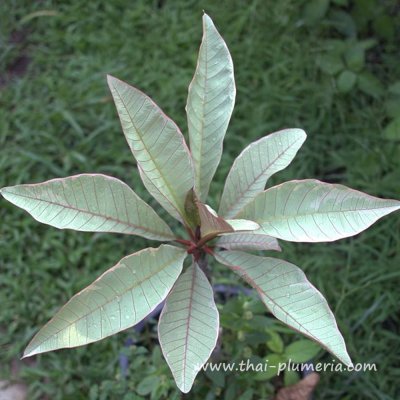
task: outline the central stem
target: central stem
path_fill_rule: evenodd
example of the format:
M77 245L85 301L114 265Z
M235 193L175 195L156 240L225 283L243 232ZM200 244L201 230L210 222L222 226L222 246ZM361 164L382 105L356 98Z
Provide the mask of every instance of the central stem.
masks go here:
M214 237L206 236L202 238L200 228L198 225L194 231L190 230L189 231L190 236L192 240L183 239L179 238L175 239L177 242L186 246L187 252L188 254L192 254L195 260L199 265L203 263L206 270L208 264L206 260L206 254L213 255L212 248L205 244Z
M198 260L197 259L197 263L200 268L204 273L209 281L211 280L211 275L207 258L207 254L205 252L201 252L201 254Z

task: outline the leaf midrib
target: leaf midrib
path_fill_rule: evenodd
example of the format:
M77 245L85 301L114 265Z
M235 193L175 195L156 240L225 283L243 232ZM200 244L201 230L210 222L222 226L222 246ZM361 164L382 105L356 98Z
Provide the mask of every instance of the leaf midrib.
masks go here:
M194 294L194 288L196 276L196 267L197 266L193 265L193 275L191 285L189 290L190 290L189 302L188 309L188 313L186 331L184 347L183 368L183 372L184 376L183 378L184 384L186 387L186 380L187 366L186 368L188 353L188 346L189 334L191 318L192 310L192 306Z

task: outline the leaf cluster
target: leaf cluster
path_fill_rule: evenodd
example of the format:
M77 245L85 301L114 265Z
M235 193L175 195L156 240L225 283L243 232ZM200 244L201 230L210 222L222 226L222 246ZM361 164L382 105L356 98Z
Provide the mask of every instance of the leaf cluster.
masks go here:
M123 182L108 176L97 174L83 174L36 184L21 185L0 189L4 198L27 211L38 221L62 229L129 234L168 243L155 248L148 248L125 257L75 296L37 333L23 355L28 356L60 348L81 346L104 338L137 324L160 304L165 303L159 322L158 334L163 354L181 391L189 392L196 376L217 344L220 322L207 267L207 257L212 257L239 275L256 290L269 311L288 326L317 342L345 364L351 364L344 341L326 301L320 292L309 282L299 267L280 259L253 255L252 250L280 251L278 239L296 242L327 242L354 235L367 228L380 218L400 208L400 201L379 199L341 185L330 184L311 179L287 182L264 190L268 179L289 165L307 137L302 129L286 129L261 138L244 149L234 162L228 175L217 213L206 202L210 185L222 155L222 145L233 109L236 94L233 65L228 48L209 17L203 15L203 35L196 71L190 85L186 107L190 149L177 125L145 94L119 79L109 76L108 82L128 144L135 159L144 185L161 206L184 227L187 235L183 237L176 235L157 213ZM191 264L183 271L185 258L190 258Z

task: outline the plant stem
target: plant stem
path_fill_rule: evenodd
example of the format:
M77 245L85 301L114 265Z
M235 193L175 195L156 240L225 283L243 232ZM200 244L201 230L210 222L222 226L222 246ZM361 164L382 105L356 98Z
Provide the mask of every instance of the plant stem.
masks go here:
M182 239L176 238L175 240L176 242L184 245L187 246L191 245L192 242L189 240Z
M209 281L211 281L211 273L208 262L207 258L207 254L205 252L201 252L201 254L197 262L198 265L204 273Z

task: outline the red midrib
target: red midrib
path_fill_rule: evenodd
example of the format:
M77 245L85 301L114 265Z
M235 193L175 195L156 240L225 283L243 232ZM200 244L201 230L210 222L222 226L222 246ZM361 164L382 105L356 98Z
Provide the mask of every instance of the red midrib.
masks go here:
M189 310L188 321L186 329L185 341L184 348L183 369L183 375L184 385L186 381L186 368L187 350L189 333L191 316L192 304L193 301L194 287L196 276L196 266L194 266L193 273L192 284L191 282L188 310Z

